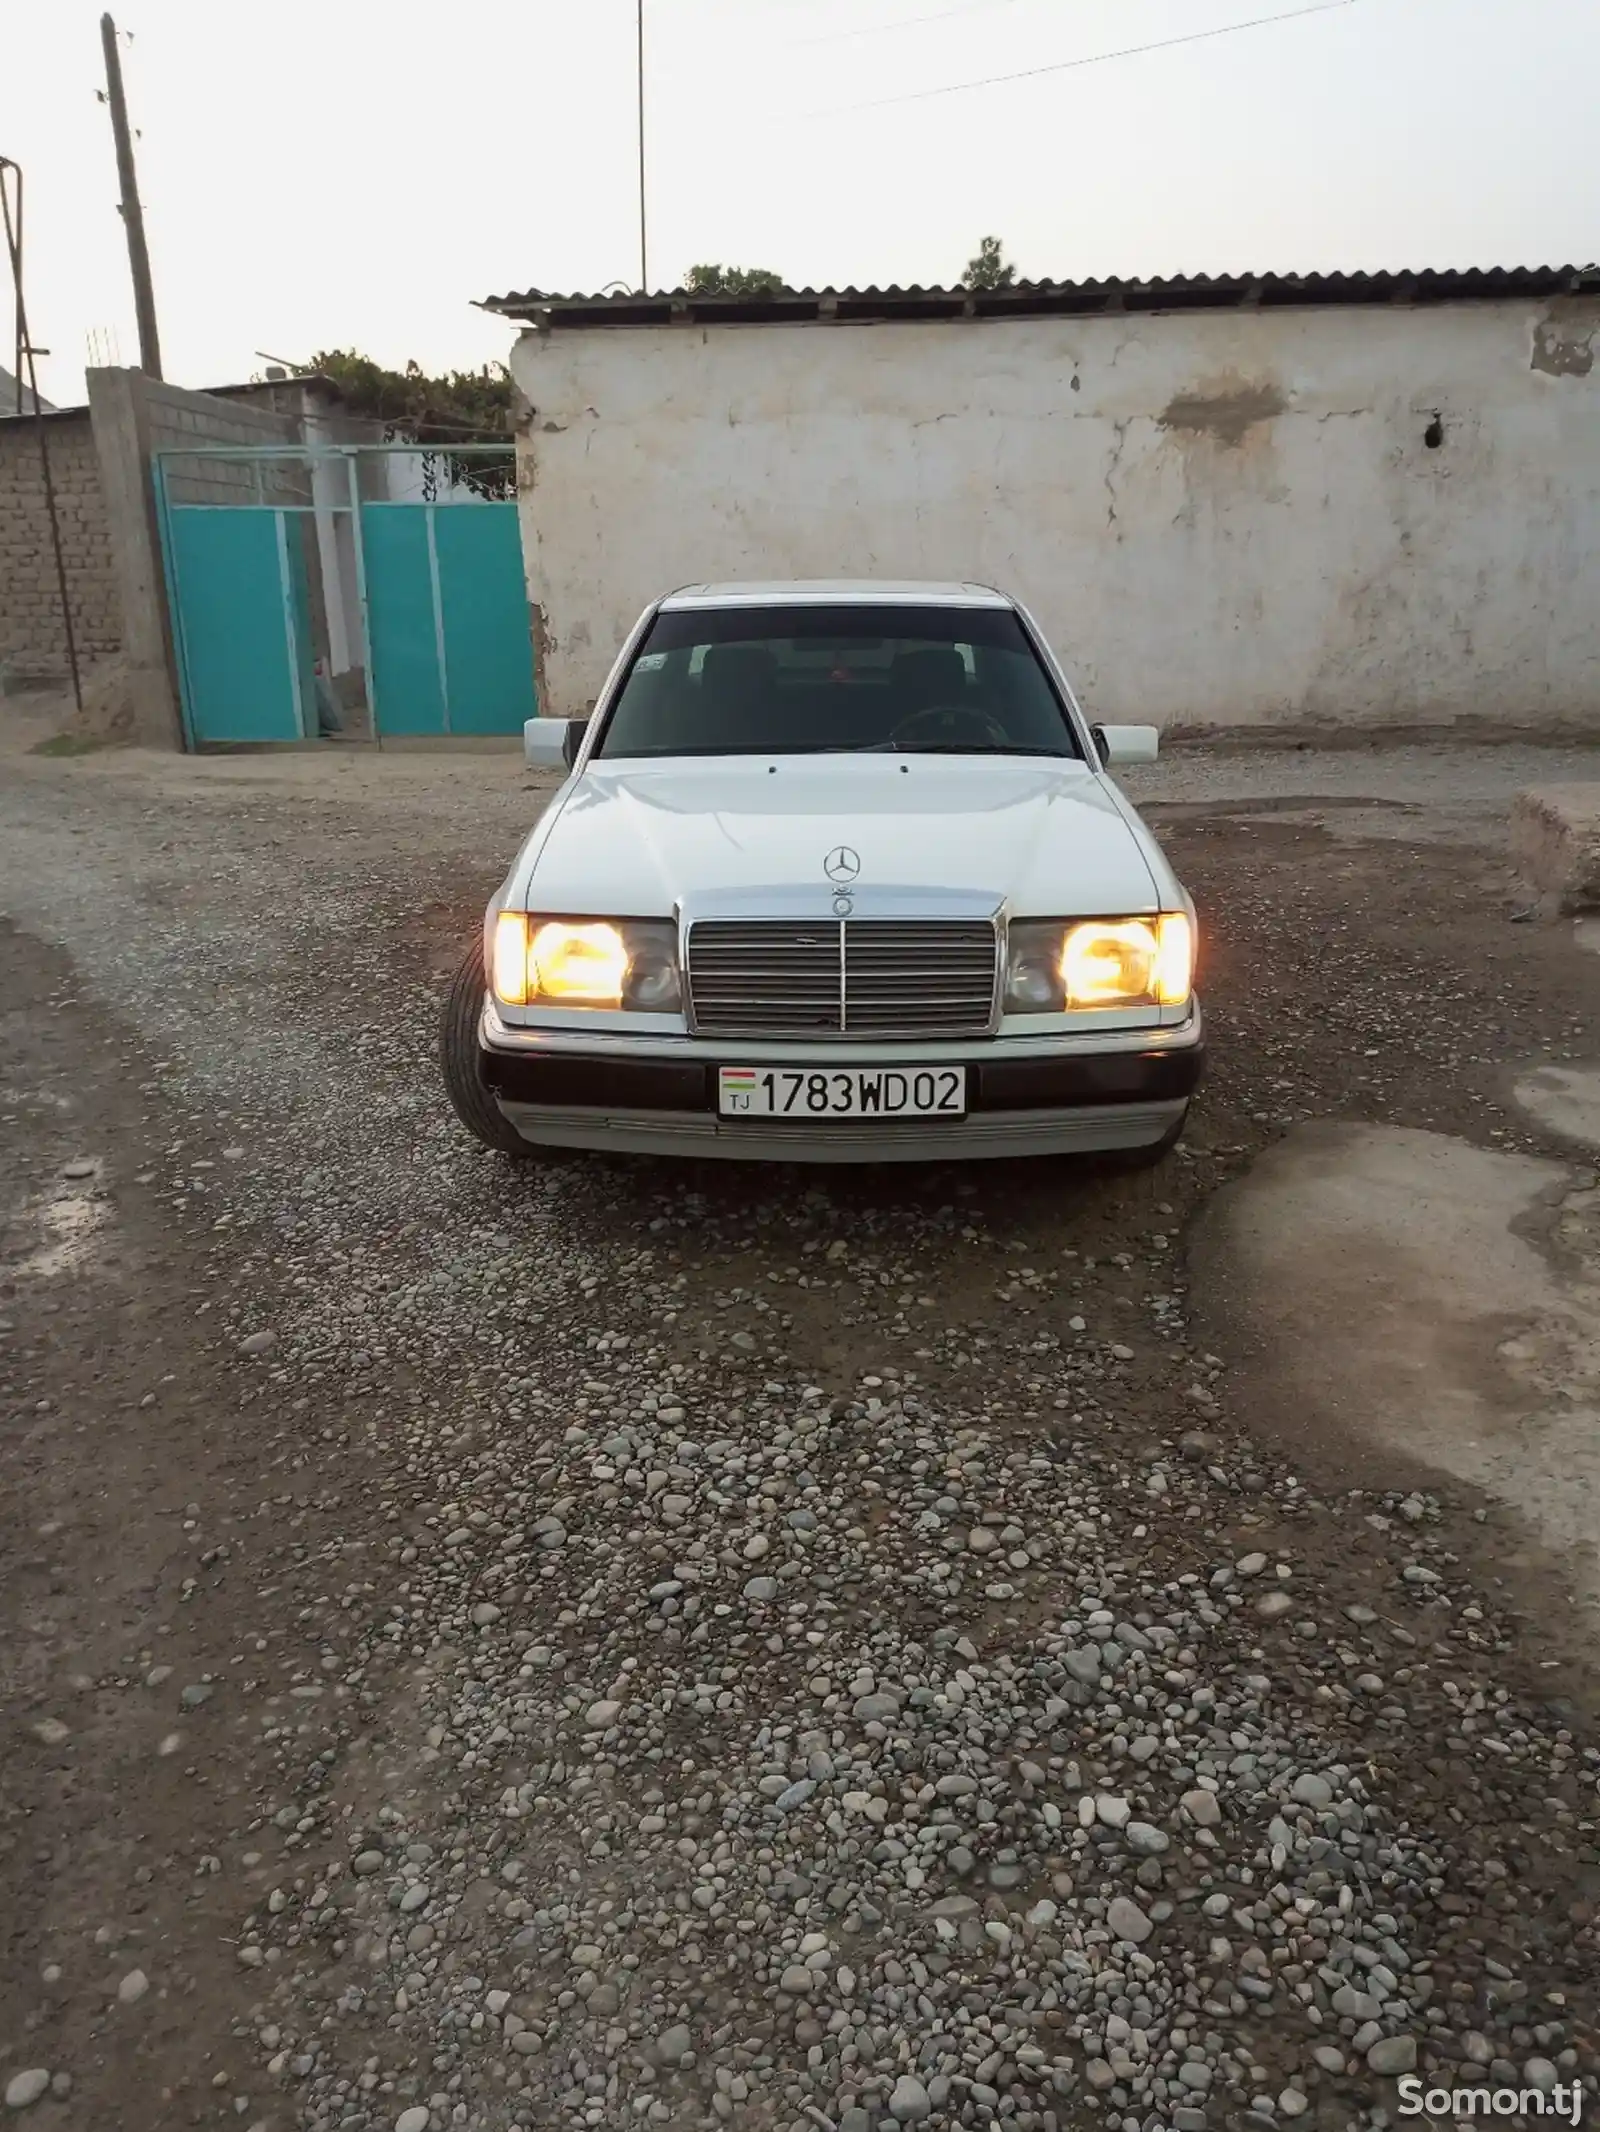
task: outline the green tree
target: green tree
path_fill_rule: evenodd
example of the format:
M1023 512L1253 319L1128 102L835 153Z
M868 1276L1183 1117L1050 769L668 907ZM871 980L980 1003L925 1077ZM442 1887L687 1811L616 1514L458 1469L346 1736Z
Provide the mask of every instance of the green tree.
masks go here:
M505 364L488 364L475 371L452 371L432 377L411 360L400 370L389 369L355 350L321 350L299 369L327 377L339 387L351 412L376 419L420 442L495 441L512 433L513 386Z
M298 367L301 374L323 375L339 387L349 413L382 422L386 440L439 446L508 441L505 455L439 453L439 461L425 461L425 486L431 495L440 465L446 470L449 482L465 484L493 501L513 498L517 489L513 446L513 383L505 364L486 364L479 370L428 375L413 359L400 370L389 369L355 350L323 350Z
M698 295L723 295L758 298L776 295L782 292L786 285L781 275L769 269L745 268L710 263L692 266L685 277L684 288L687 293Z
M969 261L962 278L962 285L971 291L990 291L1012 286L1016 279L1015 267L1003 260L1001 240L993 235L982 237L977 255Z

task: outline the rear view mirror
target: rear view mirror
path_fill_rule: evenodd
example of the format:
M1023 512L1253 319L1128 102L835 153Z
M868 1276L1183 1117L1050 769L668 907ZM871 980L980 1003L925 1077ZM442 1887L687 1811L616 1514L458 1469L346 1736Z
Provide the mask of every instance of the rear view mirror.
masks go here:
M564 720L540 716L524 722L524 750L526 766L531 769L552 770L571 768L586 729L587 720Z
M1149 725L1096 725L1091 730L1102 764L1107 767L1154 762L1159 758L1159 728Z

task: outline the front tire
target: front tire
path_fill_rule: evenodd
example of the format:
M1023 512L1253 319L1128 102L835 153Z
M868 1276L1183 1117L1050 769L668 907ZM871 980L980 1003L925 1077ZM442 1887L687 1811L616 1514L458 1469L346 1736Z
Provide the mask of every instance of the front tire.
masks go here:
M476 943L463 959L451 983L443 1009L439 1040L439 1062L447 1096L461 1123L483 1146L518 1159L531 1159L536 1151L503 1116L483 1078L479 1029L486 984L482 947Z

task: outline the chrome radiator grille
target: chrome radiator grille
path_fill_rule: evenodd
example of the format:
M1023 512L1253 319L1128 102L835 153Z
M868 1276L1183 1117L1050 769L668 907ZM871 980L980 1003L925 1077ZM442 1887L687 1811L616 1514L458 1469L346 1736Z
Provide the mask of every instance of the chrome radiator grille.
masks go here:
M992 1025L997 969L997 933L989 921L951 920L905 921L851 919L813 922L703 920L690 926L687 973L694 1023L700 1032L803 1038L941 1037L983 1033Z

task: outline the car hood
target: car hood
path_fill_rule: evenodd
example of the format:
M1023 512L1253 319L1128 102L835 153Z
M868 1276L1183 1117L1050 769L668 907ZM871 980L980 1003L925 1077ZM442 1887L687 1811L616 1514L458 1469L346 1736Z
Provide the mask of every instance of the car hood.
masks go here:
M859 915L911 899L931 907L949 902L1024 915L1096 914L1160 908L1163 863L1110 784L1080 761L886 754L597 762L577 776L530 841L506 900L557 914L652 916L720 910L758 915L800 907L824 915L838 890L824 864L842 846L860 862L847 886Z

